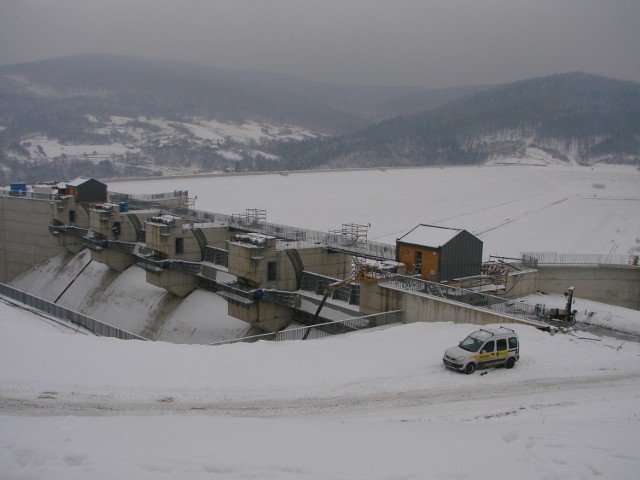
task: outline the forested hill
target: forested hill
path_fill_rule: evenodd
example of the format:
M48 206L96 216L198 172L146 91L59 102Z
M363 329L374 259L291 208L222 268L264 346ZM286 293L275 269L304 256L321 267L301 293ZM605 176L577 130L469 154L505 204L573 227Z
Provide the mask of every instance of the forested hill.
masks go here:
M102 54L86 54L14 65L0 66L0 91L3 113L18 113L22 110L47 108L49 113L105 115L160 117L178 120L195 117L240 122L251 120L292 124L326 134L345 133L398 114L415 113L439 106L451 100L486 87L472 87L441 89L334 85L310 81L295 77L265 72L234 70L183 62Z
M0 67L0 182L53 180L83 176L108 177L203 173L225 171L271 171L322 168L476 164L508 158L525 158L534 150L549 159L582 163L608 162L640 164L640 84L580 73L571 73L531 79L500 86L476 86L442 89L330 85L274 73L231 70L180 62L111 55L82 55Z
M398 115L413 114L440 106L461 96L481 90L487 86L437 89L326 84L275 73L233 70L182 62L122 56L86 54L21 64L0 66L0 184L16 181L37 181L85 176L108 177L201 173L217 171L280 170L284 165L276 153L282 143L296 143L303 139L351 133L379 121Z
M589 164L597 162L640 163L640 84L581 73L570 73L531 79L488 89L451 102L439 108L411 116L398 117L366 128L356 134L286 146L281 155L296 168L429 165L479 164L491 159L524 156L528 148L536 148L560 160Z

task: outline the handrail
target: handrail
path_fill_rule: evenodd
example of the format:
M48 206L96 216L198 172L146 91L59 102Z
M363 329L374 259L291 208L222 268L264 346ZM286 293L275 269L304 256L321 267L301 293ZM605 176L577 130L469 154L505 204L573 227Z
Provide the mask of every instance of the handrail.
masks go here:
M118 328L78 312L73 311L49 301L12 287L0 282L0 295L4 296L47 314L83 327L95 334L99 336L112 337L127 340L147 340L146 338Z
M624 265L639 266L639 255L614 254L566 254L554 252L525 252L521 254L523 264L535 268L540 265Z
M328 248L354 255L380 260L395 260L395 245L386 244L372 241L367 241L355 246L352 240L336 233L323 232L284 225L260 221L250 218L212 212L208 212L180 206L152 204L154 207L189 220L205 223L223 223L234 229L254 232L290 241L302 241L325 244ZM149 206L153 202L130 198L131 205L139 204Z
M307 326L275 332L212 343L208 345L217 346L238 343L251 343L261 340L281 341L296 340L302 340L306 338L311 330L315 328L315 334L314 338L320 338L339 334L348 333L357 330L372 328L393 324L402 323L402 310L395 310L359 317L354 317L347 319Z
M411 291L417 294L443 299L448 301L460 303L468 306L519 319L523 321L542 326L549 326L546 322L539 317L539 309L532 305L519 301L476 292L466 289L428 281L417 278L398 275L391 275L380 279L379 286Z

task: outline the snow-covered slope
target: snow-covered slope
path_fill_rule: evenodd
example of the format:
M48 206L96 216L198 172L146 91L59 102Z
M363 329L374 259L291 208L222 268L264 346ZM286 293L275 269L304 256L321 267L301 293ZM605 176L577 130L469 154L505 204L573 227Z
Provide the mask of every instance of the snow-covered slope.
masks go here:
M264 342L216 347L116 340L82 335L0 302L0 465L0 477L10 479L212 478L399 479L495 478L496 469L516 473L521 478L574 479L606 478L635 479L640 466L638 405L640 344L584 333L550 335L527 326L517 326L523 354L515 368L479 371L470 376L445 370L441 362L442 351L476 328L470 325L414 324L304 342Z
M120 274L110 270L106 265L91 261L88 249L74 256L57 256L12 281L12 286L117 327L148 338L176 343L194 343L205 344L245 336L251 327L245 322L227 315L227 302L215 293L202 290L196 291L185 299L178 298L155 286L146 282L144 270L136 266L132 266Z
M478 327L443 323L404 325L311 341L243 344L216 347L95 338L0 302L0 479L224 478L251 479L492 479L505 473L527 479L635 479L640 465L639 440L640 344L633 340L605 337L581 331L552 335L524 326L515 326L521 339L521 359L514 369L481 370L470 376L445 370L441 362L442 352ZM538 250L597 252L638 252L640 183L637 171L627 168L543 167L452 168L205 178L110 185L112 191L148 193L185 188L198 197L198 208L233 213L258 206L268 208L270 221L328 231L347 221L372 222L371 237L390 240L421 222L455 226L476 232L485 242L485 254ZM143 272L134 266L117 277L92 262L60 299L60 303L119 322L147 326L142 319L165 298L161 290L142 284ZM199 334L236 336L247 325L227 317L225 301L210 292L197 291L171 310L157 338L189 343ZM49 298L57 298L89 259L82 255L55 258L14 282ZM577 297L578 320L638 333L640 323L639 312L582 301ZM528 300L561 307L562 296L542 295Z
M107 161L112 163L113 167L122 169L128 165L140 168L140 175L146 170L166 175L181 175L224 170L222 161L209 168L192 155L176 154L166 155L159 151L167 146L166 151L187 147L193 151L200 150L207 153L211 162L213 157L229 160L227 168L232 168L236 161L260 156L267 159L277 159L277 157L260 148L261 143L271 141L299 141L310 138L316 138L319 134L304 128L292 125L278 125L266 122L259 123L251 121L235 123L203 118L195 118L189 122L170 120L161 117L153 118L135 118L115 116L98 121L95 117L87 116L88 125L96 125L93 133L114 139L108 143L93 144L77 142L72 144L37 134L26 136L19 141L23 150L7 152L7 157L18 162L35 163L58 161L89 161L96 164Z

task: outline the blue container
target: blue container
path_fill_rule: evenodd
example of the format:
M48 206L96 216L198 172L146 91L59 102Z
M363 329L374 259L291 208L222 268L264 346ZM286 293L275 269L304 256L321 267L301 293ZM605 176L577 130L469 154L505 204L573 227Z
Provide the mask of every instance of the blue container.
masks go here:
M27 188L26 183L11 183L10 186L10 190L13 191L19 191L26 192L27 190Z
M128 202L120 202L119 206L120 210L120 212L127 212L129 211L129 207Z

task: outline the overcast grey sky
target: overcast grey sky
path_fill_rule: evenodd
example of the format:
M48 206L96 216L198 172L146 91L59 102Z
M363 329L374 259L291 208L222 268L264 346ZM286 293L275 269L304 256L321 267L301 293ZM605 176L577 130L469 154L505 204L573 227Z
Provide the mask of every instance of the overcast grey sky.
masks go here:
M554 73L580 71L640 82L640 0L0 0L0 64L16 63L81 53L111 53L190 61L223 67L274 71L326 82L437 87L506 82Z

